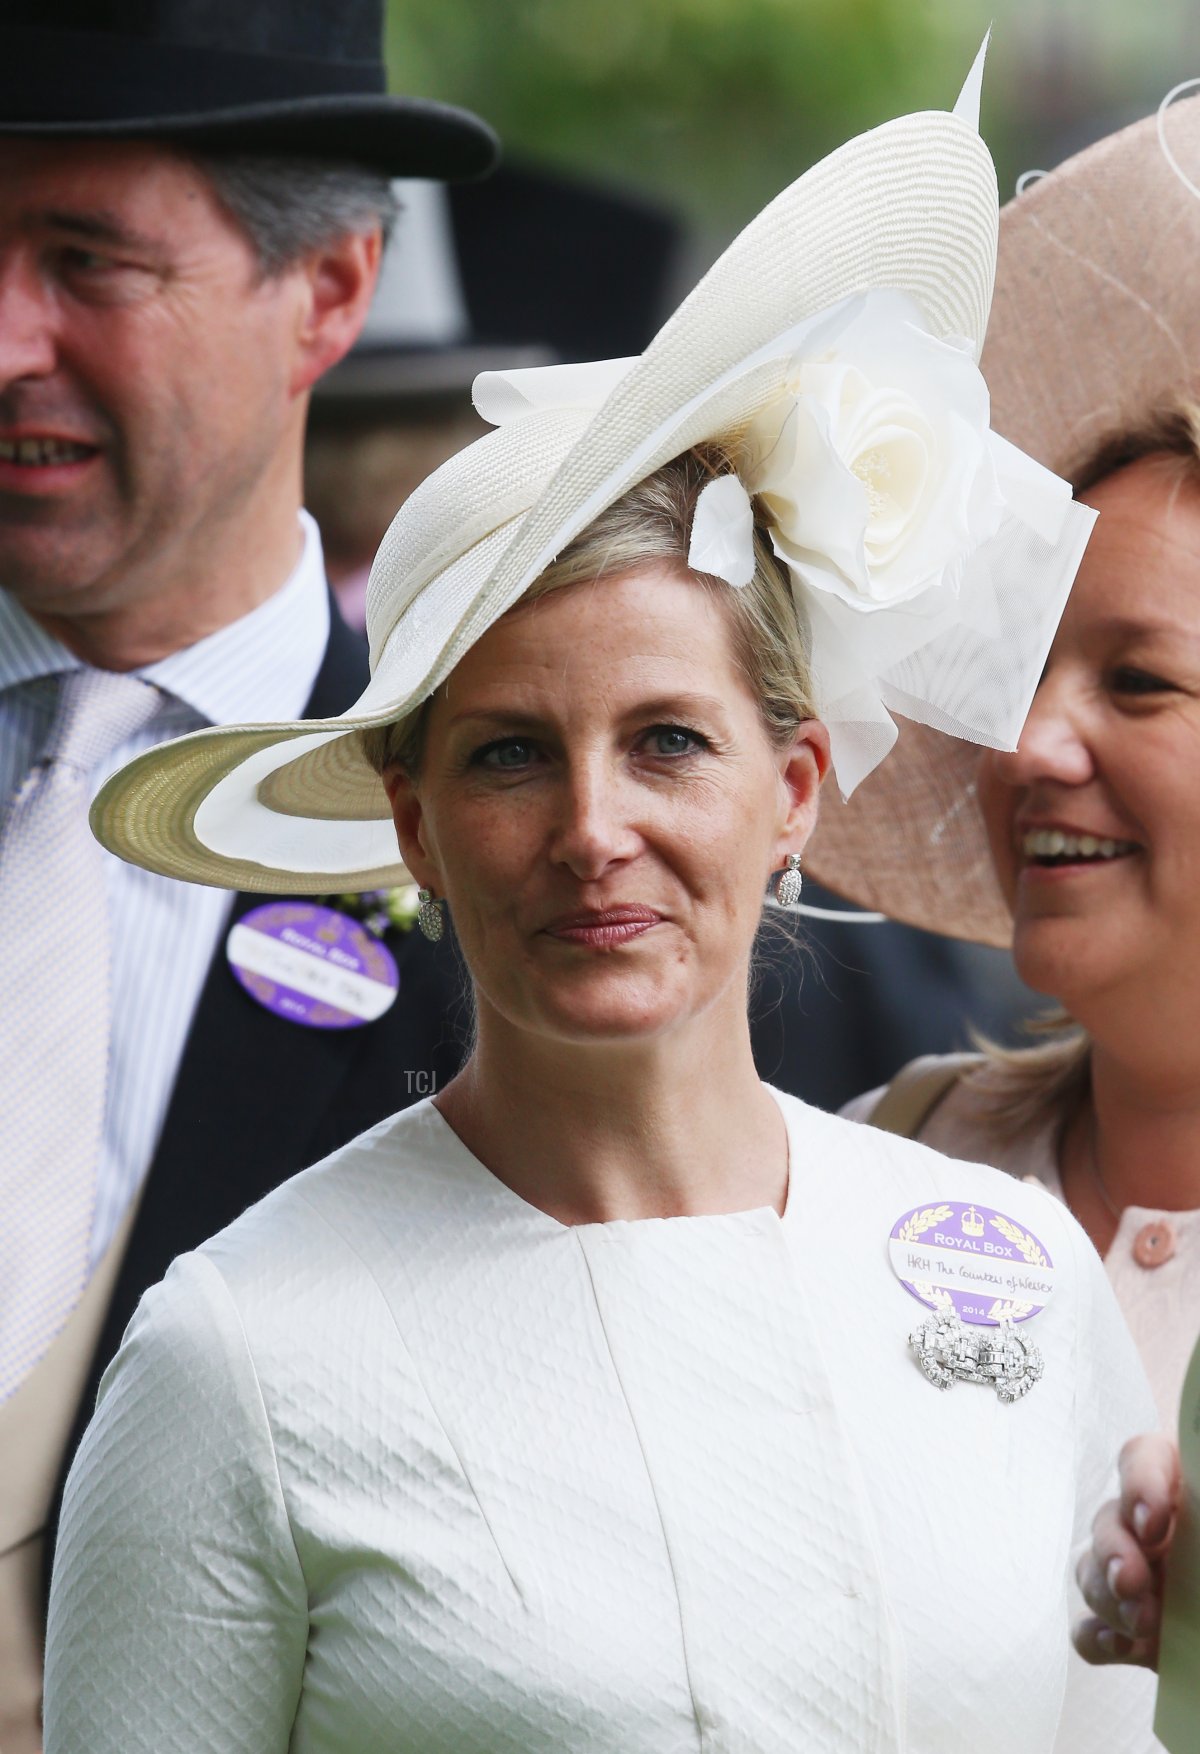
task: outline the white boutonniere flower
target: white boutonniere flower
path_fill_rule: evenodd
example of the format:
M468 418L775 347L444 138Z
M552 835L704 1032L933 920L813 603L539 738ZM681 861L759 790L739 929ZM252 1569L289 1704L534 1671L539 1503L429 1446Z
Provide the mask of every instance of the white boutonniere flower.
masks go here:
M381 938L388 929L408 932L416 921L419 904L418 887L414 882L386 889L328 895L318 898L322 903L361 921L374 936Z

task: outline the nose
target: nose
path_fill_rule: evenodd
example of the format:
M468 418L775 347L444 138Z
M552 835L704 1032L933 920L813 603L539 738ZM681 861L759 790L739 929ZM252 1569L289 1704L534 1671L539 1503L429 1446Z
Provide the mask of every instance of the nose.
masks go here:
M0 256L0 393L21 380L49 376L55 368L57 352L54 330L54 312L49 296L36 277L18 258Z
M1087 700L1082 680L1068 671L1050 672L1043 680L1034 697L1015 752L998 752L991 757L997 776L1012 786L1028 786L1049 782L1071 787L1086 784L1094 775L1095 767L1088 736Z
M550 851L553 862L566 866L579 881L595 881L607 874L611 867L634 856L641 842L629 816L627 790L619 772L600 753L571 763L566 769L559 790L560 801Z

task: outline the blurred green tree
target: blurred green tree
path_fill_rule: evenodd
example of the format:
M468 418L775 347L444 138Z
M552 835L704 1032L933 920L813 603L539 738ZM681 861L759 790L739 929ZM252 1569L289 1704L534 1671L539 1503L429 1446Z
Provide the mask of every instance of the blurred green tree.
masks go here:
M987 0L959 0L952 9L933 0L393 0L389 10L388 56L396 88L468 104L495 124L509 149L594 173L624 178L676 201L709 233L734 226L816 158L849 135L906 110L951 105L988 22Z
M713 250L786 183L850 135L909 110L951 106L989 24L995 27L983 97L983 132L996 160L1002 200L1011 196L1021 171L1051 165L1111 129L1150 112L1167 89L1196 68L1193 0L1161 0L1133 7L1125 0L388 0L388 53L394 87L469 105L496 125L510 152L637 185L682 209L699 235L699 257Z

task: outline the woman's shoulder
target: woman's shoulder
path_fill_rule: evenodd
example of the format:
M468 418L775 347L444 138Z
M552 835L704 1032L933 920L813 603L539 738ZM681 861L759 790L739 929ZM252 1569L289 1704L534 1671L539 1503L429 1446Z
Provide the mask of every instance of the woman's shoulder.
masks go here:
M925 1055L906 1064L888 1083L853 1099L840 1111L844 1118L915 1139L952 1158L980 1161L1016 1177L1033 1176L1053 1193L1059 1192L1055 1155L1055 1122L1051 1116L999 1126L996 1094L989 1083L987 1057L981 1054Z
M389 1320L379 1321L395 1301L393 1281L450 1248L458 1230L455 1212L469 1212L469 1199L456 1184L470 1181L468 1156L428 1101L386 1119L318 1164L291 1177L194 1251L177 1258L162 1281L144 1294L106 1379L109 1390L127 1394L134 1382L186 1381L211 1384L215 1399L243 1400L245 1385L254 1384L251 1402L263 1395L270 1410L297 1379L297 1359L306 1361L299 1375L310 1382L325 1360L336 1357L351 1374Z
M780 1096L793 1140L793 1153L812 1173L836 1186L843 1197L850 1177L857 1198L877 1201L897 1219L906 1209L948 1201L973 1202L998 1209L1037 1233L1052 1248L1054 1239L1071 1254L1075 1251L1074 1220L1039 1181L1020 1178L986 1160L981 1152L973 1149L977 1135L964 1130L960 1148L948 1152L924 1135L916 1139L870 1126L844 1113L835 1116L812 1108L793 1097Z
M168 1299L206 1325L216 1304L229 1302L248 1338L328 1319L328 1311L349 1310L369 1289L383 1261L422 1250L437 1231L452 1227L452 1208L462 1189L464 1151L427 1099L382 1121L318 1163L286 1180L193 1252L177 1261L161 1288L174 1285Z

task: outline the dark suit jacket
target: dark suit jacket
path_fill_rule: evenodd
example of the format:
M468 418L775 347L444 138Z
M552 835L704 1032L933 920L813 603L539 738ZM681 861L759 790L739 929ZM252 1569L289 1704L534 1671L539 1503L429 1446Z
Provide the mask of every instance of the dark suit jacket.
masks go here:
M359 1028L332 1031L308 1028L274 1016L244 993L226 964L223 935L208 971L125 1258L86 1384L58 1483L46 1552L51 1554L66 1473L94 1408L98 1384L144 1291L161 1279L175 1256L199 1245L286 1178L329 1153L387 1115L444 1085L459 1067L469 1014L464 980L450 939L432 946L415 930L386 937L400 971L399 999L382 1018ZM343 712L357 698L367 678L366 647L333 610L329 644L304 716L318 718ZM263 895L238 895L232 918L263 902Z

